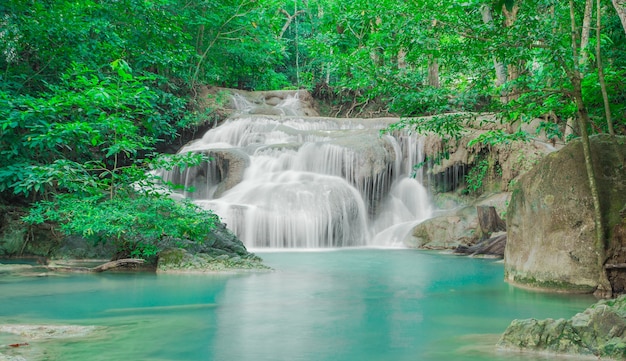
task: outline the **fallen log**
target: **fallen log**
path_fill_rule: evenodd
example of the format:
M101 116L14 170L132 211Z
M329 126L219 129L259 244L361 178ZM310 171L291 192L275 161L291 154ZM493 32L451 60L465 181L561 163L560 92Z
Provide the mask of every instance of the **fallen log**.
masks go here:
M52 271L75 272L98 273L106 271L115 268L132 265L136 265L145 263L145 260L141 259L128 258L126 259L121 259L108 262L92 268L86 267L79 267L69 266L55 265L53 264L48 266L47 269Z
M92 272L101 272L114 268L116 268L133 264L142 264L146 261L142 259L121 259L119 260L111 261L96 267L92 268Z
M461 245L457 247L454 251L454 253L474 256L481 255L488 255L492 256L503 257L506 243L507 237L506 233L504 233L480 242L474 245L468 246Z

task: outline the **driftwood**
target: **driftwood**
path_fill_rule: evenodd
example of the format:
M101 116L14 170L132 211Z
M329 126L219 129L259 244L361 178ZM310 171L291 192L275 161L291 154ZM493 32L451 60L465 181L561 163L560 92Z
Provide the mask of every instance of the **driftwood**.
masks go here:
M111 261L96 267L92 268L93 273L94 272L101 272L106 271L113 268L116 268L133 264L142 264L146 261L142 259L121 259L119 260Z
M507 234L501 234L494 237L481 241L475 245L467 246L462 245L457 247L454 251L454 253L468 255L488 255L492 256L503 257L507 238Z
M54 271L75 272L98 273L106 271L111 269L120 267L124 266L142 264L146 261L142 259L134 259L130 258L128 259L121 259L113 261L107 262L98 266L92 268L86 267L61 266L55 265L51 265L47 267L50 270Z

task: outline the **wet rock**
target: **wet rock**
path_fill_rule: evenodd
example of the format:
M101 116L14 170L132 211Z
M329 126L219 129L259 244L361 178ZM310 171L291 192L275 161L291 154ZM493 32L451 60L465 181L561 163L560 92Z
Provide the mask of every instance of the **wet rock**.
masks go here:
M548 352L558 354L583 355L621 359L626 358L626 298L623 296L617 299L600 301L583 312L576 315L569 320L561 319L556 320L552 319L538 320L534 319L518 320L513 321L502 336L498 343L498 347L505 350L518 351Z
M538 137L528 142L508 142L494 145L478 142L469 147L470 141L492 130L511 131L492 115L475 115L474 120L466 123L466 132L458 139L453 138L445 140L436 135L430 135L426 138L424 150L426 156L432 159L439 159L436 163L429 166L430 178L436 182L430 186L439 191L450 192L463 187L468 170L480 160L488 156L494 164L498 165L500 174L496 177L485 177L483 187L486 191L509 191L511 186L516 183L520 176L529 170L541 159L556 149L545 138L542 132L537 132L538 121L525 129L531 134L538 134ZM446 149L448 155L442 159L440 155L442 149Z

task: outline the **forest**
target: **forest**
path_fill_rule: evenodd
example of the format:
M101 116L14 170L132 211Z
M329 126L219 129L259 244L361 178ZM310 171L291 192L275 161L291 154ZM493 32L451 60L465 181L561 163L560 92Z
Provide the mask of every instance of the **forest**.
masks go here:
M82 236L96 243L113 241L122 254L151 258L159 252L159 242L165 235L201 242L218 221L217 216L190 203L173 201L152 169L193 166L206 159L201 155L169 155L159 151L185 131L219 118L219 110L199 107L199 87L206 86L253 90L306 89L325 106L327 115L349 117L396 116L399 120L393 128L408 128L454 138L463 130L465 118L457 114L483 112L495 113L510 131L493 131L475 141L493 144L529 139L536 135L521 131L521 124L542 118L540 129L556 143L600 133L626 135L626 0L531 0L402 1L326 0L42 0L4 0L0 6L0 205L28 208L23 220L32 226L52 222L65 234ZM436 115L423 121L419 116Z

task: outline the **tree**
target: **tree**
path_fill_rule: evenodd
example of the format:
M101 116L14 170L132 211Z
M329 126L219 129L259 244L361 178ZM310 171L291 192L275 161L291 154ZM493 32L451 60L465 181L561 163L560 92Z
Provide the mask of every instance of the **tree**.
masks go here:
M167 197L167 190L157 177L148 171L152 169L194 165L206 160L202 155L190 154L167 157L150 154L159 137L174 130L158 112L159 95L142 84L153 80L145 77L134 77L128 64L120 59L111 64L112 73L101 78L81 64L75 64L59 85L50 85L48 91L35 98L31 96L12 97L5 92L0 93L0 134L2 138L0 169L0 190L39 201L35 203L26 221L34 224L46 221L57 222L64 233L82 236L95 242L114 242L121 257L129 256L153 257L159 252L160 242L164 237L191 240L201 243L217 221L216 216L189 203L179 203Z

